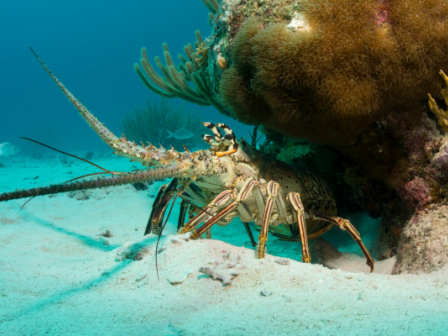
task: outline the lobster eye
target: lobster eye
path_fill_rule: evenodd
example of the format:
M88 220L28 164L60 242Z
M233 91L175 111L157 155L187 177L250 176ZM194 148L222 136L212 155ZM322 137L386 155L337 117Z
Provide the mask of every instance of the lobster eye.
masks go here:
M226 134L224 137L224 139L228 140L232 140L233 138L234 137L230 134Z

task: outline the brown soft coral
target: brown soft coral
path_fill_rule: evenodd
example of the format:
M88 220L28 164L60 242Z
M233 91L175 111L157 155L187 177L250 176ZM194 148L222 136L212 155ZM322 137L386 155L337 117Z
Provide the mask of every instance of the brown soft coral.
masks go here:
M389 3L383 3L376 0L349 2L342 0L331 0L323 1L311 0L300 4L300 16L307 22L309 29L299 29L295 31L286 28L285 22L267 24L254 18L248 19L241 29L233 42L232 53L233 65L224 72L220 86L223 97L238 119L246 123L261 124L294 138L306 138L315 142L334 144L350 144L374 121L378 120L395 109L406 109L415 115L420 115L419 102L430 92L439 91L441 86L437 73L440 68L448 69L448 3L437 0L399 0Z

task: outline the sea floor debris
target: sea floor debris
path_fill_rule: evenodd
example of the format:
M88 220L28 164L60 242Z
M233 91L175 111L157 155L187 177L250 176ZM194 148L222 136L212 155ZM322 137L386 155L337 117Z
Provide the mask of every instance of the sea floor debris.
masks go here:
M240 262L241 258L238 254L236 257L230 258L231 252L227 252L222 256L223 262L215 261L215 265L213 268L209 267L200 267L199 272L209 275L213 279L222 281L223 285L230 285L232 281L235 277L239 275L239 273L236 267Z

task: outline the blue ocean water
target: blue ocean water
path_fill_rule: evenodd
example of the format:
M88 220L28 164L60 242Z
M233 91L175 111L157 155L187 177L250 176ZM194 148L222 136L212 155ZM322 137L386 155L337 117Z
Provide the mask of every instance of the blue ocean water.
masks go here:
M77 114L75 110L44 71L28 48L29 44L59 79L78 99L116 134L120 134L118 126L127 112L139 106L145 106L147 99L161 99L145 87L134 71L133 64L139 62L141 48L146 46L150 60L155 56L163 56L162 43L167 42L173 58L183 51L183 46L196 40L194 32L199 29L205 38L212 31L207 21L208 11L201 1L180 1L176 0L158 1L138 0L134 1L102 0L97 1L79 0L57 1L45 0L41 1L20 0L16 1L2 1L0 5L0 40L1 46L0 61L2 65L0 72L0 143L8 141L21 148L22 154L36 151L36 145L20 140L19 136L28 137L67 151L108 149ZM249 128L220 114L212 107L201 107L186 103L185 108L201 112L204 121L229 123L237 135L247 137ZM176 98L171 100L178 107L185 102Z
M325 335L327 328L334 334L357 334L361 335L412 334L413 329L432 335L430 318L438 321L436 334L440 334L446 309L435 298L446 301L446 282L440 282L440 299L433 292L427 302L423 286L415 293L409 288L397 299L381 277L365 278L359 275L349 278L337 273L303 277L293 274L299 280L289 288L271 287L274 294L268 298L259 296L261 283L237 287L244 299L221 305L230 290L221 286L196 288L194 294L186 299L169 289L163 299L165 281L155 282L153 259L148 258L148 283L141 287L130 280L140 276L138 271L120 272L122 267L137 268L135 262L114 264L118 270L110 276L99 267L104 258L102 249L109 251L113 247L103 246L93 239L101 228L114 227L114 245L139 240L154 196L142 197L133 190L125 190L126 199L115 201L103 196L84 201L73 200L71 209L62 209L71 200L65 195L35 199L20 213L21 201L4 203L0 217L6 237L22 241L27 248L12 256L14 264L37 252L43 257L41 263L31 270L9 267L7 279L25 275L27 282L18 277L17 294L14 285L0 286L1 300L21 301L20 309L0 316L0 336L2 325L25 335L38 334L123 335L129 327L129 335L220 335L223 322L227 328L232 322L254 326L258 320L270 326L270 334L290 334ZM10 142L21 148L20 155L43 151L37 145L21 140L19 136L28 137L66 151L110 150L80 117L28 49L29 44L71 92L117 135L125 113L145 104L147 99L161 99L145 87L134 71L133 64L140 61L140 48L147 47L149 57L162 56L162 43L167 42L173 57L182 52L183 46L196 40L194 33L198 28L205 38L211 32L207 20L208 11L201 1L155 0L118 1L114 0L71 0L57 1L15 0L0 2L0 143ZM15 162L12 169L22 169L21 173L3 179L8 191L18 188L29 188L59 182L86 173L81 165L62 167L57 158L51 162ZM173 104L200 111L205 121L228 123L238 136L247 137L250 128L222 115L212 107L198 107L175 98ZM379 220L368 219L366 214L347 215L357 226L367 246L374 246ZM324 237L342 251L361 254L359 248L346 233L334 229ZM300 246L270 239L269 251L275 255L300 260ZM237 232L243 236L241 245L249 246L239 223L232 223L235 229L219 231L215 238L233 243ZM159 320L153 318L159 308L145 303L146 297L138 294L138 290L158 297L161 306L171 301L180 301L158 315ZM52 233L68 247L56 249L51 241L40 242ZM264 312L267 306L277 306L275 321L268 323ZM259 335L264 334L236 329L221 335ZM239 311L238 303L256 302L251 310ZM110 290L99 299L87 296L92 292L104 290ZM197 307L214 312L205 318L196 313ZM244 279L258 278L257 273L249 268ZM304 293L304 301L288 299L295 293ZM80 244L75 237L90 238L89 243ZM35 236L27 236L23 230L31 227ZM423 315L430 307L435 311L429 318ZM33 171L39 164L41 169L37 180ZM122 206L119 218L114 211L118 205ZM20 175L20 184L9 182ZM29 293L21 287L31 283ZM89 257L79 252L81 248L88 252ZM182 293L183 287L175 287L176 292ZM115 323L123 328L114 332ZM170 267L161 260L162 269ZM209 303L215 297L221 302ZM95 316L88 315L97 307ZM88 328L93 319L95 328ZM396 321L403 325L393 328ZM103 318L109 324L100 325ZM126 289L121 284L131 283ZM319 295L325 298L313 301ZM221 325L213 324L218 319Z

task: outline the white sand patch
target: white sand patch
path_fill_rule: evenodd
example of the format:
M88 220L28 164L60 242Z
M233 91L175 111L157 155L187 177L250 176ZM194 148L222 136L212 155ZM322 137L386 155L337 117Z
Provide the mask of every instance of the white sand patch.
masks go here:
M213 228L213 240L184 241L173 236L163 236L160 247L167 247L158 255L159 281L155 269L155 237L142 237L153 199L162 182L157 182L148 191L137 191L131 186L92 191L89 200L78 200L63 194L52 197L36 197L21 211L22 200L0 203L0 335L317 335L442 335L448 328L448 268L432 274L394 276L376 273L362 273L367 269L364 258L351 254L342 254L340 258L323 260L327 267L299 262L299 243L280 242L270 236L267 247L269 255L263 260L255 259L253 250L241 222L235 221L225 227ZM66 169L56 160L43 163L24 159L0 169L0 192L67 180ZM231 268L238 273L228 286L199 271L202 266L214 269L224 262L223 255L230 253L231 258L239 256L240 260ZM142 252L141 261L117 257L129 246L138 246ZM124 169L123 160L103 159L101 164L115 170ZM80 164L73 164L71 178L95 171ZM179 209L175 206L167 227L167 234L174 234ZM389 274L394 259L375 263L376 271ZM107 229L113 235L105 242L98 234ZM35 180L22 180L30 176L40 176ZM288 262L276 263L279 258Z

